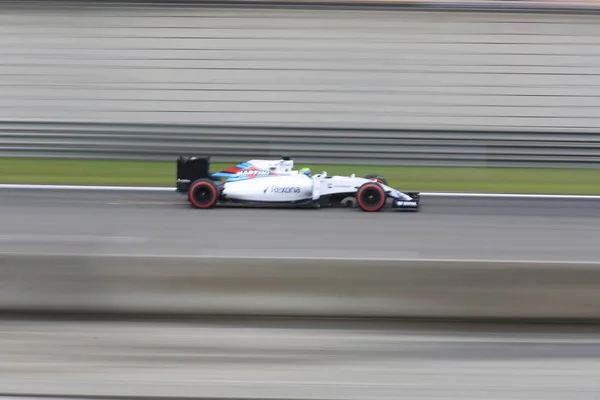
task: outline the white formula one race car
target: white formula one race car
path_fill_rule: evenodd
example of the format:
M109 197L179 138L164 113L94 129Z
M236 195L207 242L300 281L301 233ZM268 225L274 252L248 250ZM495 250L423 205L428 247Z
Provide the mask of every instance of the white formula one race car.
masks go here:
M294 170L294 161L287 157L275 160L250 160L216 173L210 173L210 157L192 157L186 158L182 156L177 159L177 178L176 191L187 195L192 206L199 209L206 209L225 204L253 206L284 205L297 207L310 206L315 208L340 206L347 207L357 207L364 211L374 212L379 211L387 205L395 210L418 210L420 205L420 193L405 193L388 186L385 178L375 175L369 175L365 177L347 176L328 176L326 172L312 175L308 168Z

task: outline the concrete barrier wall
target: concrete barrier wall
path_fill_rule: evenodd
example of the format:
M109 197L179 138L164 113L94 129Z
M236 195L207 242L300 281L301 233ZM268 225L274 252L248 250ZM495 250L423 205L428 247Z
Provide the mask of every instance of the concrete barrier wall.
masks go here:
M532 130L598 130L600 126L600 15L581 15L456 12L414 12L391 10L279 9L275 8L143 7L100 6L90 0L75 8L0 6L0 119L118 122L265 125L418 129L453 128Z
M600 319L600 264L432 261L280 259L188 258L35 255L0 255L0 311L59 311L257 315L378 317Z

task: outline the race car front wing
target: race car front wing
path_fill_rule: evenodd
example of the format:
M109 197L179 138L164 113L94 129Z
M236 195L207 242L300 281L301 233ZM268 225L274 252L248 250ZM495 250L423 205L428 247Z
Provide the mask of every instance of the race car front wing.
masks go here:
M392 203L392 207L398 209L418 210L420 206L420 193L407 193L411 198L410 200L400 199L394 199Z

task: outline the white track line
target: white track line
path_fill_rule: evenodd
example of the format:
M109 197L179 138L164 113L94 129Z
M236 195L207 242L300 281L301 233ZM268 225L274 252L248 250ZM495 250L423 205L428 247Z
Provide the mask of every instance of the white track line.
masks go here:
M428 197L471 197L469 198L477 197L500 198L527 198L550 199L591 199L600 200L600 195L570 195L548 194L512 194L490 193L454 193L450 192L446 193L442 192L422 192L421 195Z
M120 186L100 186L60 185L42 185L20 184L0 184L0 189L24 189L47 190L95 190L118 191L145 191L168 192L175 192L175 187L154 187ZM527 198L550 199L589 199L600 200L600 195L570 195L548 194L513 194L491 193L471 193L449 192L421 192L421 195L427 197L458 197L469 198L477 197L500 198Z
M96 186L74 185L42 185L20 184L0 184L0 189L25 189L48 190L102 190L125 191L160 191L162 192L169 191L175 192L175 187L146 187L124 186Z
M348 262L393 262L416 263L422 264L426 263L445 264L472 264L478 266L482 264L495 265L503 265L510 264L531 267L540 266L544 268L550 265L562 266L566 264L574 266L590 266L596 268L600 265L598 261L547 260L525 259L467 259L463 258L451 259L436 258L366 257L326 256L287 256L265 255L246 255L192 254L188 255L182 254L138 253L94 253L88 252L84 253L22 252L0 252L0 257L24 257L49 258L56 257L77 259L83 257L89 259L93 258L106 259L134 259L138 258L147 259L183 260L214 261L212 260L235 261L240 260L244 261L253 260L262 262L279 261L285 268L286 262L307 261L316 261L321 262L325 261Z

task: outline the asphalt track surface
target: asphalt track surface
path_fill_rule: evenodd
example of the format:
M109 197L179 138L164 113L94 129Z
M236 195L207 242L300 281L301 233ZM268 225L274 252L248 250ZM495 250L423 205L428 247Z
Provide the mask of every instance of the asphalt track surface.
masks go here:
M356 325L352 322L278 321L131 322L55 321L4 321L0 325L0 352L4 358L0 364L0 394L110 395L167 396L191 396L195 398L292 399L378 399L473 400L491 399L520 400L597 400L600 396L600 332L593 328L565 331L531 327L519 330L509 327L434 326L384 323Z
M600 400L600 329L594 327L567 328L414 324L385 322L274 320L119 321L49 320L31 321L0 319L0 400L3 395L110 396L151 396L238 399L373 400L387 399L462 400ZM454 258L600 260L600 200L424 198L421 213L365 213L351 209L326 210L232 209L196 210L188 206L184 197L173 192L139 192L0 189L0 252L112 253L139 254L294 255L353 257Z
M197 210L190 207L184 196L174 192L151 192L3 189L0 193L0 252L132 254L343 257L433 259L491 259L575 261L600 261L600 200L576 199L539 199L424 197L422 210L418 212L395 212L367 213L354 209L260 209L228 208Z

